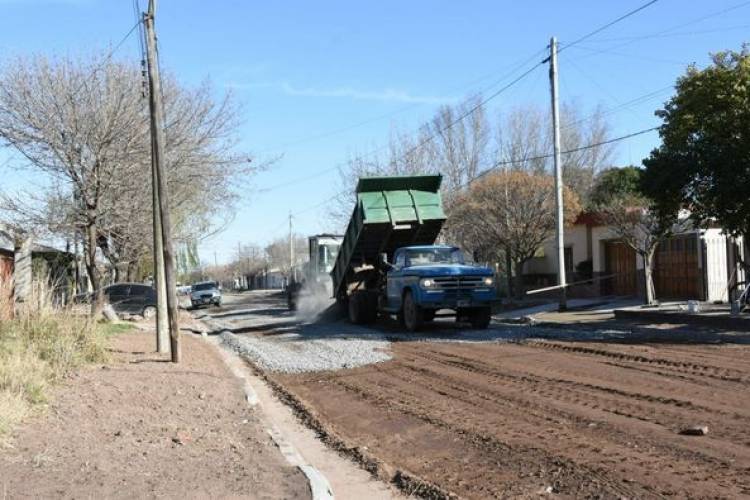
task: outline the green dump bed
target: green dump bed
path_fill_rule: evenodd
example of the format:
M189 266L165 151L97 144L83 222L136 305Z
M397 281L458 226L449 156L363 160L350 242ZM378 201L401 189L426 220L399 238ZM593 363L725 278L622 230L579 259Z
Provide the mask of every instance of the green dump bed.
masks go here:
M356 269L366 264L376 266L379 254L387 253L390 260L395 250L403 246L432 244L437 237L446 218L439 191L442 175L423 175L418 176L360 178L356 189L357 201L346 231L332 273L334 297L342 296L346 291L345 287Z

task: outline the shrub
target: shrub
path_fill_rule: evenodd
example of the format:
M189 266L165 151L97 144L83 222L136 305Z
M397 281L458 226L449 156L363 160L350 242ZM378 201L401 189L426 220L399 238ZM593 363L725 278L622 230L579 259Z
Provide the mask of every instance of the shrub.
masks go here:
M105 336L98 324L86 316L74 314L70 309L53 306L49 287L41 284L34 284L30 299L13 310L12 304L1 304L0 310L13 311L12 318L0 322L0 435L8 431L14 423L25 417L37 405L46 402L47 392L49 386L83 364L106 361L108 356L105 344Z

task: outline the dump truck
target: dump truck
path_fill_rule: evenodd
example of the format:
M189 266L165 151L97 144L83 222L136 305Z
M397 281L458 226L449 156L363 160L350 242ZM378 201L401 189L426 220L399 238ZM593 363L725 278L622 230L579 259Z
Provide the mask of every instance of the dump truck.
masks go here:
M330 273L333 268L343 236L332 234L316 234L308 237L308 261L302 265L299 273L292 273L297 279L292 279L287 289L287 297L289 309L296 310L300 293L305 293L312 295L328 297L332 297L332 285Z
M467 263L458 246L434 244L446 219L440 193L441 175L436 175L359 178L356 190L356 203L341 244L335 265L331 273L334 297L347 309L349 320L356 324L372 323L379 315L395 315L409 331L415 331L439 315L455 315L458 321L469 322L476 328L487 328L491 318L491 305L496 298L495 277L492 268Z

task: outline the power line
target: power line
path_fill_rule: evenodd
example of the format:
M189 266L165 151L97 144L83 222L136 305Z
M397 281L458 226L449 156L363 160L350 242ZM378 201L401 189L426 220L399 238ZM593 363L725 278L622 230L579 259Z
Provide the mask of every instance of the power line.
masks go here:
M565 45L558 50L558 54L567 48L575 45L599 33L633 15L645 9L654 4L660 0L651 0L637 8L626 13L604 25L586 34L572 42Z
M504 86L483 99L448 124L435 131L416 145L401 155L402 158L408 156L435 139L436 135L442 133L451 128L467 117L471 115L484 105L506 91L527 76L544 63L542 60ZM304 177L296 179L259 190L262 194L319 177L346 165L345 161ZM514 67L513 71L505 76L489 87L489 89L508 78L521 67L532 61L546 49L541 49ZM358 156L364 158L372 156L389 148L391 145L386 144L374 149L369 152Z
M264 149L257 152L260 154L271 152L329 137L355 129L365 125L389 118L423 105L423 103L413 103L391 112L376 116L356 123L292 141L283 144L279 146ZM525 59L512 64L506 67L509 71L500 78L496 80L479 93L487 92L490 89L495 87L508 78L521 67L524 66L547 49L541 49L540 51ZM482 76L464 85L461 85L461 88L471 87L496 75L498 73L494 72ZM458 88L454 88L448 92L458 90Z
M642 40L659 37L675 31L685 27L693 25L705 20L723 15L746 6L750 5L750 0L745 1L717 11L712 12L686 22L678 24L666 29L654 33L646 34L641 36L633 37L627 41L609 48L609 50L615 50ZM585 56L582 58L589 57L591 56Z
M553 153L524 158L519 160L505 160L495 163L482 172L457 187L460 189L466 187L473 182L503 166L511 165L533 161L552 158L555 154ZM617 142L648 133L659 129L659 127L651 127L621 136L563 151L559 154L565 155L599 147Z

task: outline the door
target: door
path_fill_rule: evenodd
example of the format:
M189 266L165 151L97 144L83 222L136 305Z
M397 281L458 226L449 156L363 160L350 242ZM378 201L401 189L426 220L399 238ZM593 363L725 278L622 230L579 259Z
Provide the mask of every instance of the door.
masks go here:
M700 289L699 264L697 239L695 235L673 237L661 243L657 248L654 261L654 282L656 295L658 299L684 300L700 298Z
M129 285L119 284L115 284L105 289L105 294L108 301L117 312L125 312L127 307L126 302L128 299Z
M632 248L620 241L607 241L605 244L605 268L604 293L610 295L632 296L637 294L636 254Z
M144 308L150 301L150 293L152 289L151 287L144 285L131 285L130 288L128 297L124 305L124 309L133 314L141 314Z
M401 307L401 294L403 277L402 276L402 270L405 265L405 252L397 252L396 254L395 261L391 270L387 272L386 285L386 291L388 308L393 311L399 310Z

